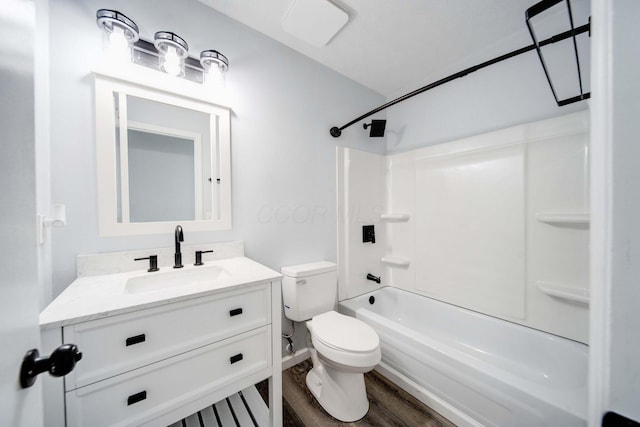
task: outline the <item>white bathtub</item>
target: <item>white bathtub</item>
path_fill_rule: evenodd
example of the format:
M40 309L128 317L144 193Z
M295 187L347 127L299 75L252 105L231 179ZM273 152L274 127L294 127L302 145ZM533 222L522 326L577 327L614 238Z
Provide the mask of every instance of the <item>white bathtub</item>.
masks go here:
M395 288L387 287L368 294L340 302L338 311L358 318L371 325L381 337L382 361L377 369L415 396L459 425L516 426L585 426L587 407L587 347L582 344L468 310ZM370 297L374 297L376 302L370 303Z

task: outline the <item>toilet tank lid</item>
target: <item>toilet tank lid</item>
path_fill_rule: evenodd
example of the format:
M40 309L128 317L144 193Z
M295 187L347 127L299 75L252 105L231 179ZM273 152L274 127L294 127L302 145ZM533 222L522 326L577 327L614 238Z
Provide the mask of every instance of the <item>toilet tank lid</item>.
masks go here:
M336 270L336 264L331 262L325 261L318 261L320 262L315 262L297 265L281 267L282 274L289 277L303 277L329 272Z

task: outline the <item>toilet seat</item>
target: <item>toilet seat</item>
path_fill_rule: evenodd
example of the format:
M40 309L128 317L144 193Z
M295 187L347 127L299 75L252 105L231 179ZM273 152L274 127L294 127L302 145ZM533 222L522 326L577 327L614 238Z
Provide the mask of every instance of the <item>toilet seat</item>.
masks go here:
M357 368L373 367L379 363L381 355L378 335L373 328L358 319L340 314L334 311L330 311L314 317L307 323L311 332L313 345L322 356L342 365Z

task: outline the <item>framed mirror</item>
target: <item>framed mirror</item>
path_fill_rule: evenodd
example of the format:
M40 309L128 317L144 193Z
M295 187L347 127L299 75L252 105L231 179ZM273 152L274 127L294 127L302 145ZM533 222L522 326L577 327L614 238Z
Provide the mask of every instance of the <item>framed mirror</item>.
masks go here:
M231 229L230 116L229 109L208 102L200 97L191 97L97 74L95 78L98 191L100 236L148 234L172 232L178 223L192 231Z

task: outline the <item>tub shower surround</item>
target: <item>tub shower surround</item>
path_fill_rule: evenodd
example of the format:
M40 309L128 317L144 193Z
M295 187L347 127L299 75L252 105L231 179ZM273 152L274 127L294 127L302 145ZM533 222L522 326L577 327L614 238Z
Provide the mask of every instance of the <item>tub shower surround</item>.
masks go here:
M341 309L372 325L381 337L382 357L381 369L417 397L461 425L586 425L586 392L589 295L588 284L589 201L588 196L588 111L584 111L389 156L337 148L338 185L339 297ZM362 242L362 225L375 225L376 244ZM383 293L372 306L368 303L369 293L385 286ZM365 279L368 273L381 277L380 285Z
M383 278L380 286L389 285L584 343L588 341L588 241L589 237L588 192L588 112L584 111L385 157L348 149L338 149L339 234L340 300L357 296L375 289L374 283L366 280L367 272ZM362 243L361 234L362 224L376 227L376 244Z

